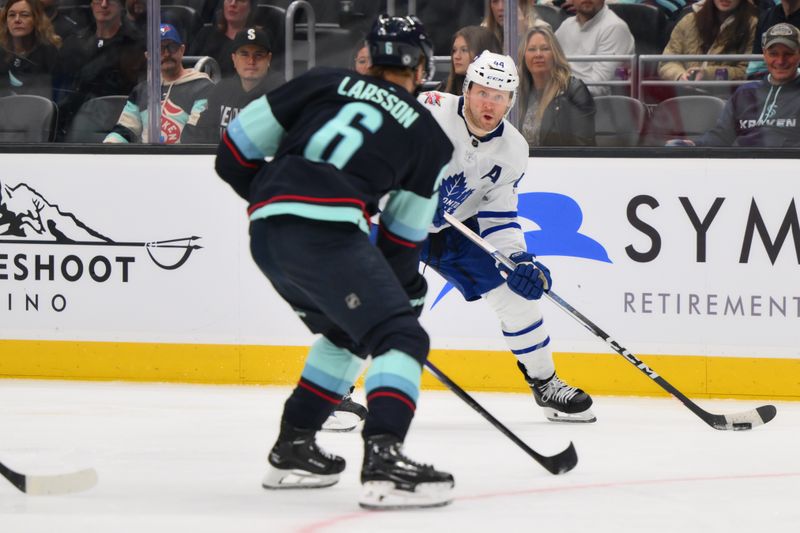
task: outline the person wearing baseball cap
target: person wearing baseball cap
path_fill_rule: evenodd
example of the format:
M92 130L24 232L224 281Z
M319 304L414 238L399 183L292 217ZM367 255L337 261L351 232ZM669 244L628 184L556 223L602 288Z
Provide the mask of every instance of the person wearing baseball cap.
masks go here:
M800 78L797 71L800 66L800 31L793 24L779 23L770 27L762 34L761 41L763 56L768 72L768 77L738 87L726 104L716 126L695 143L686 140L672 141L669 145L732 146L784 147L800 147Z
M226 78L217 85L209 96L209 104L207 109L195 123L190 122L184 130L181 143L197 144L218 143L222 132L244 107L253 100L266 93L283 81L280 75L274 74L267 76L272 58L272 44L268 33L259 28L249 27L238 32L232 41L232 51L231 58L236 74Z
M206 74L190 68L184 68L182 64L185 48L181 35L172 24L160 24L161 114L161 132L159 142L166 144L174 144L180 142L182 132L187 124L197 120L207 107L207 96L214 84ZM148 142L148 138L146 121L148 104L147 92L148 84L144 81L137 85L129 96L116 125L106 137L103 143L123 143Z

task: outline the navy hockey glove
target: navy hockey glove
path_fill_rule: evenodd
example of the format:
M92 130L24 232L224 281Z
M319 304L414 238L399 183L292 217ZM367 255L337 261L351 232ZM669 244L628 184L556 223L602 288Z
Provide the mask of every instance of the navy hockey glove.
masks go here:
M427 291L427 283L424 277L419 273L418 276L410 287L406 287L406 291L409 297L411 306L415 314L418 318L420 317L424 307L425 298Z
M509 273L506 281L510 289L515 293L528 300L537 300L541 298L544 292L550 289L552 282L549 270L542 264L535 260L534 256L526 252L514 252L510 257L517 265L512 273L506 267L502 267L504 271Z
M445 212L442 201L440 200L437 206L432 222L434 226L438 228L443 226L447 223L444 217Z

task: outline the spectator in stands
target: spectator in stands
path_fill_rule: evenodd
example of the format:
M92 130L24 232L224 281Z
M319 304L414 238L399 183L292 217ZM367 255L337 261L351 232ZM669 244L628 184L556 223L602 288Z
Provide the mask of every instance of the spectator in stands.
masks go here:
M235 51L232 59L238 76L225 79L212 89L208 98L208 108L201 114L196 122L190 121L182 133L181 143L218 144L222 133L243 108L253 100L267 93L275 84L270 82L267 77L272 56L272 45L266 32L256 28L248 28L239 32L234 40Z
M504 47L504 10L505 4L504 0L487 0L485 15L481 25L489 30L493 33L500 44ZM528 29L534 26L537 22L542 23L536 13L532 6L533 0L518 0L518 31L520 36L524 35Z
M687 54L747 54L752 49L757 21L757 8L748 0L708 0L700 4L694 4L692 13L682 18L675 27L665 48L663 53L671 55ZM747 62L729 63L709 61L694 61L690 62L668 61L659 64L659 76L666 80L711 80L721 77L725 79L745 79ZM719 72L724 68L724 76Z
M359 42L358 47L354 55L354 60L353 64L354 70L360 74L365 75L367 74L371 64L369 54L368 47L366 41L362 39Z
M160 66L161 74L161 132L160 143L173 144L180 142L182 131L187 122L195 121L207 107L207 97L214 84L207 74L182 67L182 59L186 48L178 31L170 24L160 25L161 35ZM148 142L147 121L148 111L147 82L143 81L135 87L128 99L116 125L106 137L103 143L123 143Z
M605 0L578 0L574 2L576 9L576 16L565 20L560 26L555 34L566 56L589 55L629 55L634 53L634 39L626 23L605 5ZM612 80L620 63L616 62L575 62L570 65L574 75L585 82L604 82ZM591 85L588 90L595 96L610 93L608 86L598 85Z
M40 0L43 6L46 14L49 18L56 34L62 39L62 42L78 33L81 29L77 21L72 18L64 12L58 9L59 4L59 0Z
M203 27L192 40L188 55L199 56L209 56L215 59L219 64L223 77L234 75L235 71L231 57L233 51L233 40L238 32L248 27L252 27L256 9L255 0L220 0L222 8L218 10L215 25Z
M523 40L525 45L520 51L518 64L520 73L520 131L531 146L589 146L595 144L595 106L593 98L583 82L573 76L568 62L562 49L549 26L539 25L528 31Z
M769 73L767 78L740 86L727 102L716 126L695 143L686 139L668 141L668 145L791 147L800 147L800 78L797 73L800 62L800 31L792 24L780 23L768 29L762 37L763 56Z
M130 93L145 73L145 45L142 35L130 25L124 15L124 7L121 0L91 0L91 8L96 27L93 33L67 40L64 44L60 58L60 68L64 81L64 94L55 96L59 107L60 134L64 133L68 124L83 102L91 98L110 95L124 95Z
M146 0L125 0L126 14L127 19L136 29L142 33L146 33L147 15L147 4Z
M451 52L451 69L445 87L444 92L456 95L461 95L468 64L485 50L495 53L502 53L502 46L495 36L489 29L478 26L467 26L457 31L453 38Z
M0 52L0 95L17 94L31 94L53 99L53 78L58 62L59 49L62 43L61 38L56 34L40 0L9 0L0 12L0 44L3 48Z
M800 0L780 0L780 3L776 3L772 8L761 14L757 27L752 52L754 54L763 54L762 41L763 33L769 28L779 23L788 23L800 28ZM764 61L755 61L748 64L747 77L751 79L763 78L767 73L767 69Z

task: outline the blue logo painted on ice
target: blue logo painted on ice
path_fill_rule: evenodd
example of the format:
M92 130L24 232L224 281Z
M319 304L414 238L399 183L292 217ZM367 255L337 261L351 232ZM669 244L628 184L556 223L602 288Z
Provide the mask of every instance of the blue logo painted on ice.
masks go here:
M518 198L518 218L527 219L538 225L539 229L524 232L527 250L539 257L552 256L574 257L610 263L612 262L602 244L579 231L583 221L583 213L578 203L570 197L562 194L542 192L521 193ZM454 286L448 282L439 293L430 308L433 308Z

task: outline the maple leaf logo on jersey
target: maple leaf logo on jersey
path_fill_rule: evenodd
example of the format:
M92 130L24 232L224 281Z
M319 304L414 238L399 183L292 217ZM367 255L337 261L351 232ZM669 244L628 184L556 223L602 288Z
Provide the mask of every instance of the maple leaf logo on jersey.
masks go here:
M467 188L467 183L464 172L459 173L448 177L442 180L440 188L440 206L442 206L443 210L451 214L455 212L462 203L467 200L474 191L474 189Z
M430 105L441 106L441 94L437 92L430 92L426 94L425 105Z

